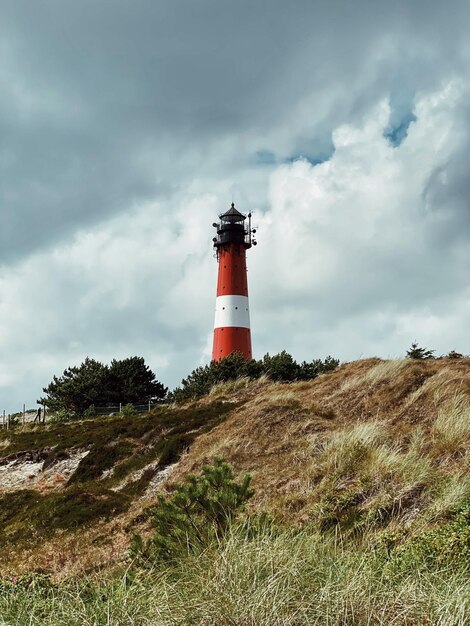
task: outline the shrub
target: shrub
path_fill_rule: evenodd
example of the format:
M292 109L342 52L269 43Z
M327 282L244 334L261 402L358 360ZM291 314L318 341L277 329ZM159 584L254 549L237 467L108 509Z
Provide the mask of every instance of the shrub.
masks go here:
M422 360L427 359L433 359L435 350L430 350L426 348L422 348L418 346L417 342L413 342L406 354L407 358L412 359Z
M260 360L246 360L242 354L234 353L219 361L212 361L209 365L199 367L194 370L182 381L181 386L172 391L168 396L168 401L179 402L198 398L209 393L215 385L242 378L250 380L257 379L264 375L275 381L288 382L299 380L310 380L321 374L335 369L339 364L339 360L329 356L325 360L315 359L311 362L303 362L300 366L286 350L274 356L267 354Z
M238 482L234 479L232 467L221 459L216 457L213 464L204 466L200 475L189 475L184 482L179 484L173 494L169 498L159 494L157 506L152 509L152 519L155 535L145 542L139 534L134 535L130 552L142 563L152 563L156 561L171 561L189 552L198 552L206 547L215 538L220 539L224 534L237 514L253 494L249 487L251 478L248 473Z
M392 565L402 569L414 571L418 567L431 569L449 564L468 566L470 559L470 500L454 510L451 520L436 529L423 532L418 536L398 547Z
M121 415L124 417L130 417L136 415L137 413L135 406L132 403L128 403L122 407L121 411Z
M451 350L446 356L445 354L445 358L454 359L462 359L466 357L464 355L460 353L455 351L456 350Z

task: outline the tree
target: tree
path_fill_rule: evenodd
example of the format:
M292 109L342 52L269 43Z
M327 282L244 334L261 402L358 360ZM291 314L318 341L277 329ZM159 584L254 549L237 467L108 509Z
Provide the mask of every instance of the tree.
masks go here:
M48 387L43 388L46 396L38 400L38 404L45 405L51 411L63 410L67 412L81 416L90 405L97 404L102 400L107 381L108 371L106 366L95 360L87 357L80 366L73 366L66 369L61 377L54 376Z
M298 376L299 380L311 380L319 375L336 369L339 365L339 360L329 356L323 361L320 359L315 359L311 362L302 362L299 367L299 374Z
M410 359L424 360L425 359L433 359L435 350L431 350L424 348L419 347L416 341L412 343L412 344L409 350L407 350L406 356Z
M263 358L263 365L264 371L272 380L289 382L298 379L300 372L300 367L290 354L283 350L278 354L271 357L268 352Z
M323 373L333 370L339 365L339 361L329 355L324 361L315 358L311 363L305 362L299 365L288 352L283 351L273 356L267 354L260 360L247 360L240 353L234 353L219 361L213 361L205 366L200 366L194 370L182 381L181 386L173 390L167 397L169 401L180 402L200 397L208 393L215 384L243 377L247 377L254 380L264 374L273 380L287 382L298 380L310 380Z
M161 399L166 395L167 390L162 383L156 380L156 376L145 363L144 358L135 356L121 360L113 360L108 369L108 377L106 386L107 390L107 397L110 404L122 402L128 404L133 404L144 403Z
M204 466L200 475L189 475L183 483L178 484L174 493L169 498L158 494L158 503L152 510L152 523L155 530L155 535L145 542L139 534L134 535L131 547L131 554L140 560L151 565L156 560L171 561L188 552L196 552L204 548L214 539L221 539L239 512L243 510L245 504L253 495L250 485L251 477L246 473L239 483L234 478L232 466L219 458L215 458L213 464Z
M161 383L157 381L155 375L146 365L142 357L132 357L121 361L113 360L110 366L106 365L87 357L80 366L75 366L67 368L61 377L54 376L52 382L42 390L47 394L37 402L44 405L51 411L62 411L81 418L91 405L105 405L119 402L124 404L159 400L165 397L167 390Z

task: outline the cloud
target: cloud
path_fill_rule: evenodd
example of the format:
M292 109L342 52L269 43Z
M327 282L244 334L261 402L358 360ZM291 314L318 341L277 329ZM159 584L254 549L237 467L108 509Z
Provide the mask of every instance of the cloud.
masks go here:
M253 209L260 226L258 247L248 254L255 354L286 348L302 359L331 352L345 359L369 353L399 354L418 333L410 329L415 324L433 348L470 350L463 332L467 303L469 113L466 99L469 83L468 2L455 0L449 6L436 2L310 2L233 3L210 0L180 4L167 0L85 0L79 3L46 0L33 6L23 0L5 0L0 10L1 69L0 142L0 409L33 402L53 374L88 355L104 359L142 353L166 384L172 385L209 355L216 265L211 255L211 221L233 200L243 210Z
M440 181L455 180L462 171L454 156L469 151L468 137L461 133L466 114L461 105L466 102L468 88L459 81L452 81L441 90L418 98L414 108L416 119L409 127L408 135L397 148L384 135L391 113L388 101L381 101L359 127L344 124L333 132L335 151L330 161L314 166L303 159L279 168L270 176L270 211L261 222L260 233L261 245L252 259L253 281L263 300L258 314L256 302L253 317L269 315L268 331L262 339L267 348L272 327L277 326L275 349L281 349L291 327L301 354L335 352L345 358L357 358L361 353L402 354L410 341L418 335L443 351L455 347L470 351L470 338L462 334L465 318L454 324L456 307L466 311L469 288L465 269L469 260L468 241L462 234L461 224L468 219L468 201L451 203L441 184L430 203L429 186L436 187L436 176ZM442 326L441 333L427 332L429 319L437 316ZM414 319L416 326L411 333L405 320Z

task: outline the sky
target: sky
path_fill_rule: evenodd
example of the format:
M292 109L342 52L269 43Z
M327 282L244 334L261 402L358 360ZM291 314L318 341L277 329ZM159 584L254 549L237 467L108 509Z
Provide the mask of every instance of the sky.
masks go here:
M393 3L380 0L103 0L1 0L0 21L0 410L15 411L34 404L54 375L90 356L104 362L135 355L143 356L160 380L172 388L195 367L210 360L217 268L212 249L212 222L233 203L243 212L253 211L259 245L247 252L254 357L287 349L298 361L333 355L343 361L371 356L401 358L414 340L442 355L453 349L470 354L470 177L468 173L470 154L470 5L467 0L397 0Z

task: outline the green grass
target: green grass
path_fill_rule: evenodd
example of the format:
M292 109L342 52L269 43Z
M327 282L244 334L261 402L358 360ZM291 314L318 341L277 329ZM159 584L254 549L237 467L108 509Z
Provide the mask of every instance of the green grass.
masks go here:
M166 626L172 624L184 626L425 626L465 626L470 621L470 580L464 564L433 566L418 564L412 572L389 567L390 559L382 550L367 550L364 546L343 542L339 536L319 534L305 529L299 532L268 529L253 534L243 529L234 529L223 542L211 545L199 558L186 557L175 565L144 573L130 569L110 580L85 580L54 585L42 578L0 584L0 624L20 626Z
M148 414L129 417L113 416L104 416L88 420L40 425L25 425L14 430L0 431L0 448L2 457L25 451L53 448L58 451L74 448L90 447L90 441L95 446L104 446L117 439L147 439L158 438L162 432L172 428L176 432L183 432L221 422L236 405L222 402L215 402L209 405L198 405L197 403L187 407L171 407L163 405Z
M23 490L0 495L0 526L2 530L0 537L0 547L13 543L19 546L30 547L40 541L48 538L57 530L74 530L90 524L98 519L108 519L126 510L132 501L128 493L120 492L116 493L103 487L89 484L85 487L75 485L63 491L42 495L32 490Z
M54 461L67 456L67 450L87 447L90 451L80 462L63 491L42 493L30 489L0 494L0 547L11 545L29 549L58 531L73 531L90 525L99 520L107 520L127 510L134 499L142 494L157 471L178 460L181 454L201 434L208 431L221 422L234 407L228 403L215 402L209 406L195 404L186 408L160 407L150 414L125 418L113 416L79 422L30 427L15 431L8 431L7 445L2 449L1 456L8 456L24 450L34 450L45 458L45 467L51 466ZM132 482L132 473L157 460L157 467L143 472L139 479ZM128 477L128 482L121 490L113 489ZM107 478L101 478L106 470L113 470Z

